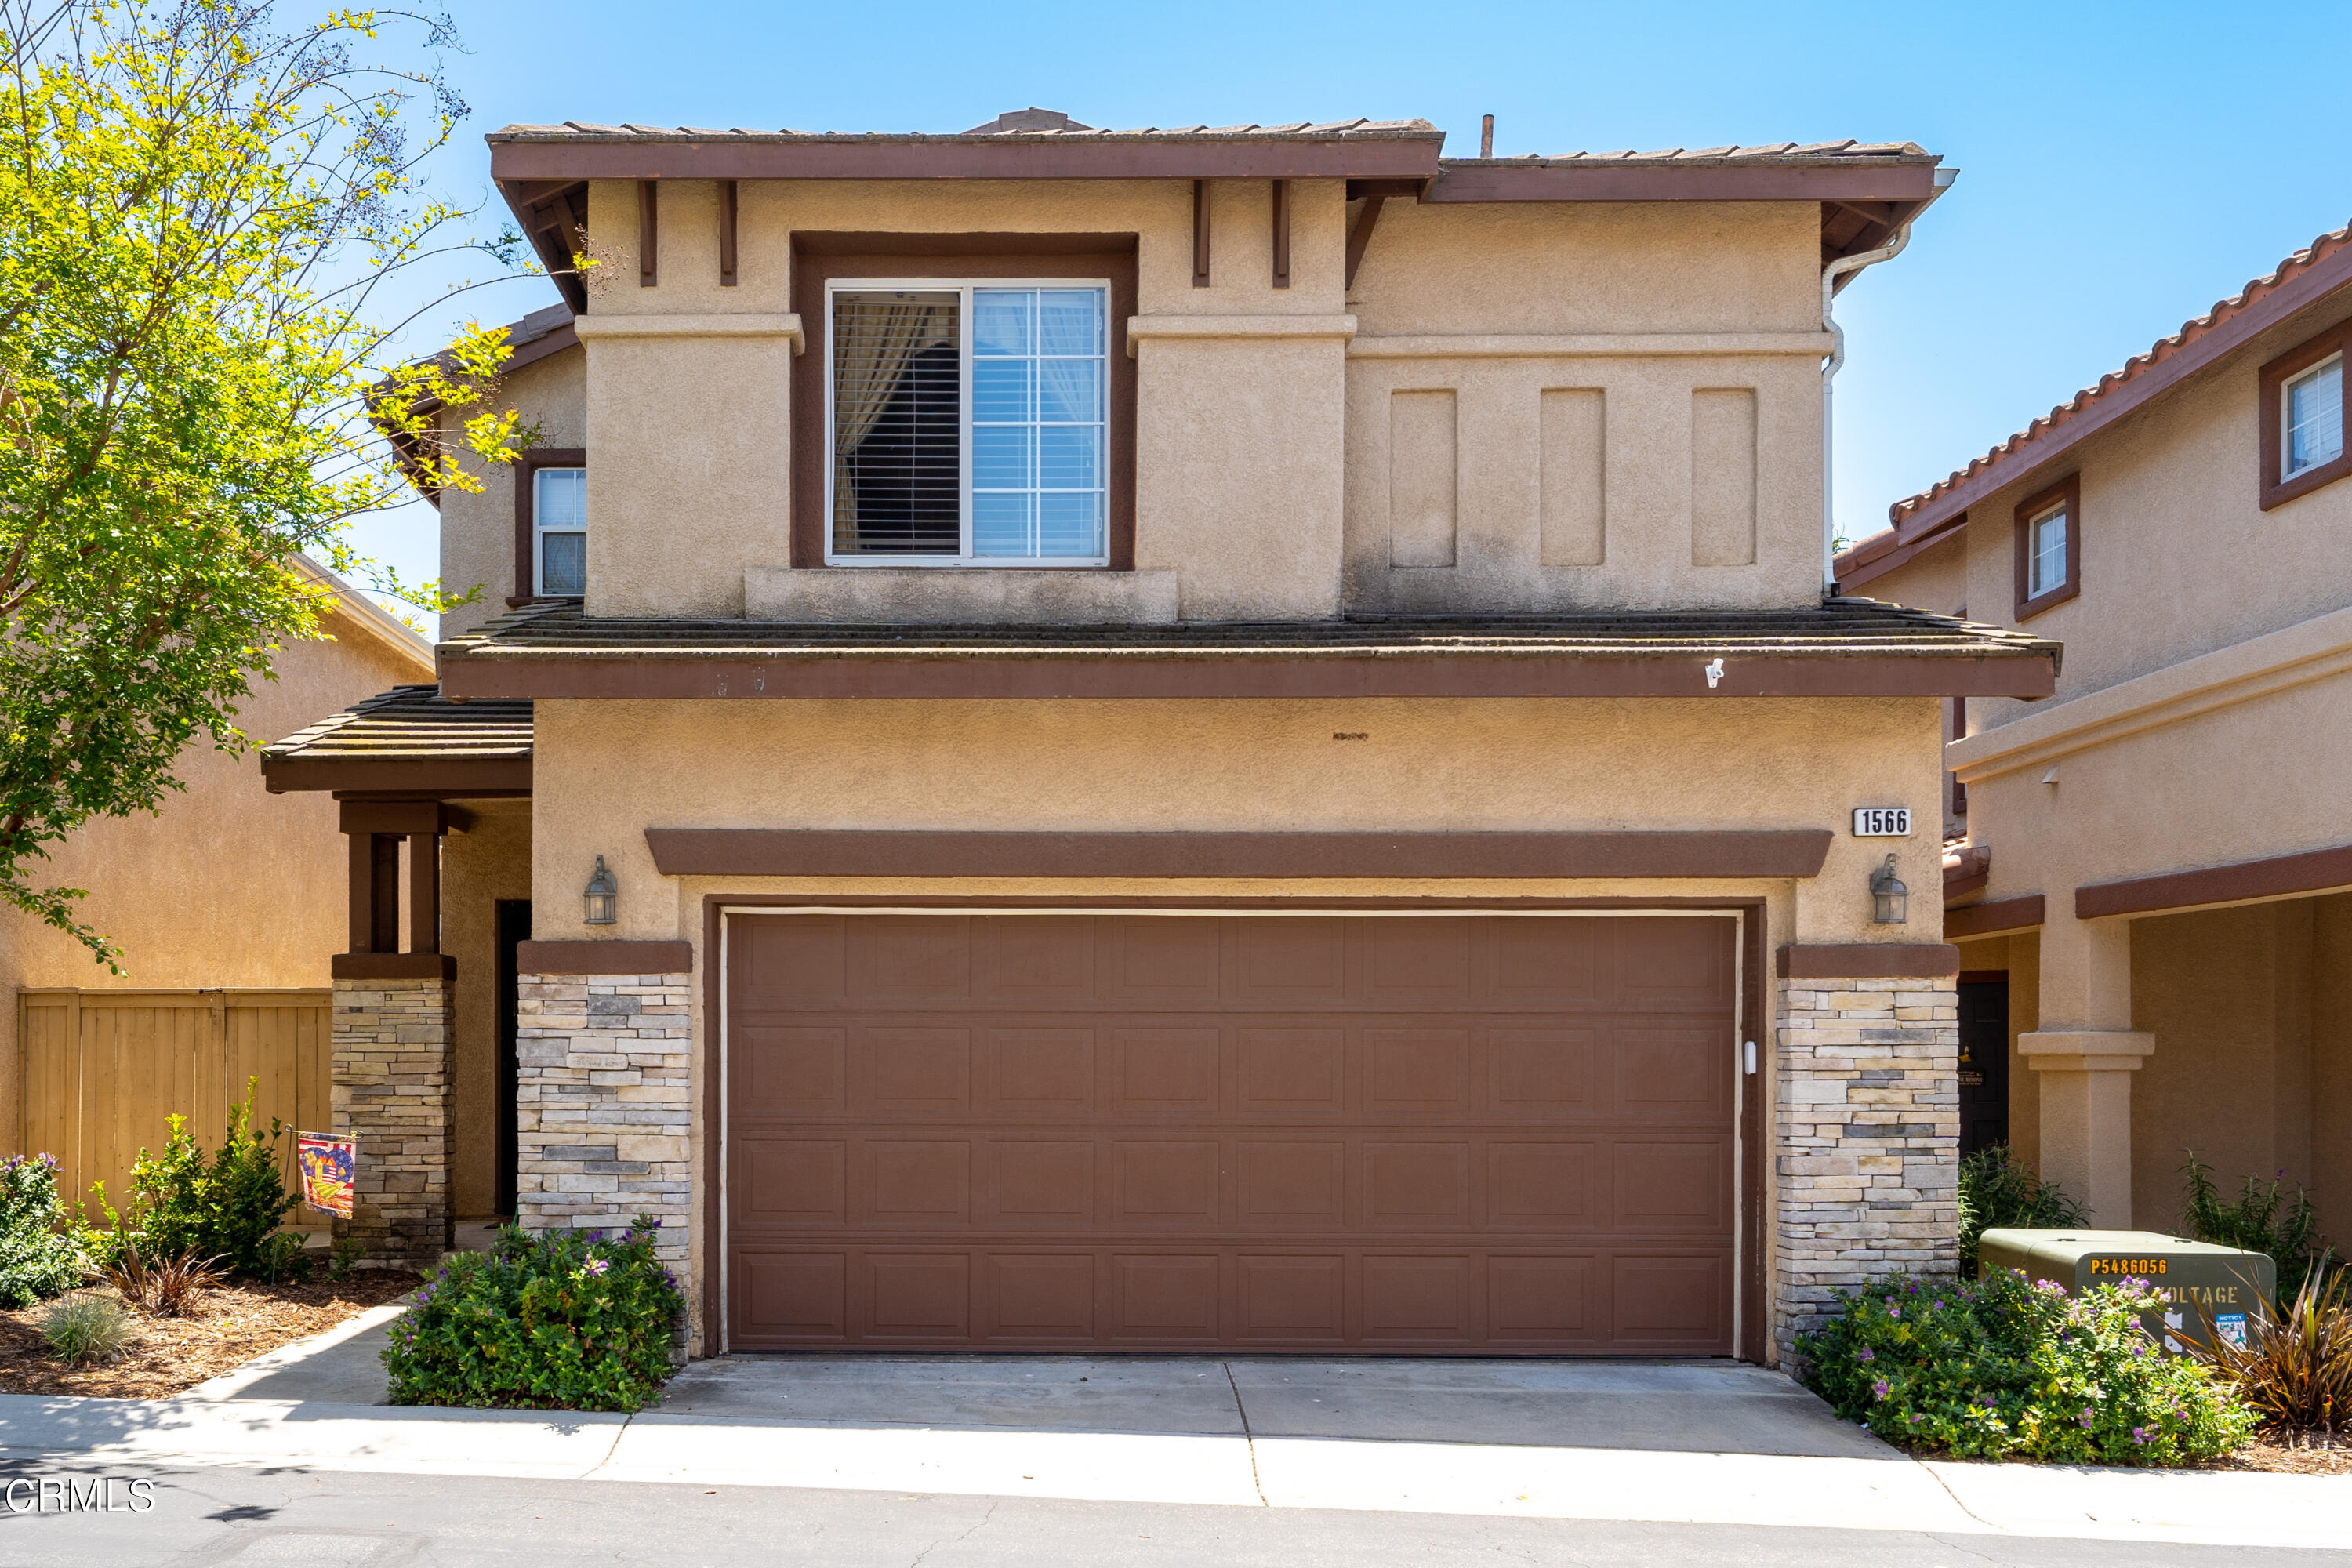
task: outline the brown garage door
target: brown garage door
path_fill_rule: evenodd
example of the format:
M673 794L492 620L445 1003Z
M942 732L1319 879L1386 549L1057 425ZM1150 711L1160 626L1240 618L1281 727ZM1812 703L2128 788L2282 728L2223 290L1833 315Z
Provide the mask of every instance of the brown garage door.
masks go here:
M727 972L727 1340L732 1348L1346 1351L1727 1354L1733 1343L1734 922L1723 918L798 915L730 917Z

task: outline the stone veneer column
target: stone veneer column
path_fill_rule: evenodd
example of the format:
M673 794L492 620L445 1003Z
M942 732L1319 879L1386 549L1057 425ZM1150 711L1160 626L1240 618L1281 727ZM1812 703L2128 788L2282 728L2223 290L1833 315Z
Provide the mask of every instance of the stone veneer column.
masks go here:
M1957 1268L1958 1013L1955 981L1948 978L1783 979L1779 982L1777 1121L1777 1278L1773 1304L1774 1335L1783 1366L1793 1365L1795 1335L1827 1318L1832 1293L1895 1271L1951 1274Z
M624 1228L640 1213L662 1222L656 1250L682 1275L687 1265L694 1182L691 1167L691 975L683 972L648 974L521 974L519 980L517 1098L519 1126L518 1219L526 1227Z
M441 978L338 979L333 982L331 1115L334 1132L357 1140L352 1217L337 1228L363 1246L367 1260L427 1269L449 1248L452 1219L449 1173L454 1128L451 1097L453 1025L451 986Z

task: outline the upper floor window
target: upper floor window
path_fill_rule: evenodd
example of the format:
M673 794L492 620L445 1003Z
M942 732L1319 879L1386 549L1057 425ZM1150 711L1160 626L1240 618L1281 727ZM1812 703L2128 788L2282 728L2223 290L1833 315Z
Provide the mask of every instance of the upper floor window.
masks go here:
M2340 352L2320 364L2288 380L2282 390L2284 435L2281 455L2283 479L2290 479L2340 457L2344 453L2343 355Z
M2020 503L2015 511L2015 614L2020 620L2074 596L2079 592L2080 552L2080 476L2073 476Z
M2352 474L2352 452L2347 452L2344 395L2345 362L2352 351L2352 320L2338 323L2266 363L2259 374L2261 405L2261 506L2264 510Z
M533 471L533 515L535 540L535 594L545 596L583 596L585 590L585 468L577 467L539 467Z
M827 560L835 563L1099 565L1108 563L1108 283L1091 280L895 281L839 279L827 285Z

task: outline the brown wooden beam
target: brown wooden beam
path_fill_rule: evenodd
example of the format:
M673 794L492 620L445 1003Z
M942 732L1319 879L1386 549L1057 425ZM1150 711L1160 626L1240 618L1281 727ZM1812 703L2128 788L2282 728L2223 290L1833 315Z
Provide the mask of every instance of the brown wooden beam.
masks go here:
M2037 928L2044 922L2045 902L2043 894L2032 894L1945 910L1943 922L1945 935L1951 939L1968 939Z
M1211 252L1209 195L1210 181L1197 178L1193 183L1193 287L1207 288L1211 281Z
M438 834L420 833L408 836L408 951L418 955L438 952L440 901L438 854L440 840Z
M658 181L644 179L637 182L639 218L638 242L640 287L656 287L657 280L658 216Z
M1375 190L1363 198L1364 204L1348 237L1345 258L1344 287L1352 288L1367 246L1378 221L1386 195Z
M1289 181L1277 179L1271 182L1272 255L1272 287L1286 290L1291 285L1291 219Z
M2077 887L2074 894L2074 916L2084 920L2315 894L2352 886L2352 844L2319 850L2243 861L2186 871Z
M729 180L719 183L719 280L722 287L738 286L738 181Z
M400 836L373 832L364 836L369 846L367 878L369 892L368 938L363 952L388 953L399 952L400 895L399 881Z
M348 840L348 877L349 895L347 940L351 952L364 952L372 950L373 934L373 838L367 833L352 834Z

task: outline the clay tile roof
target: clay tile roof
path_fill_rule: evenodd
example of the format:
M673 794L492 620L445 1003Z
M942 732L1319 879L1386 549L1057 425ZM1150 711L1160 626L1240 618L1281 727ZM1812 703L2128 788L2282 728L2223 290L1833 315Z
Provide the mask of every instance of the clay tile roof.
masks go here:
M1372 121L1360 118L1316 123L1244 124L1215 128L1199 125L1108 131L1076 125L996 128L995 123L963 132L814 132L738 128L725 131L689 127L658 127L631 122L614 125L572 121L558 125L510 124L488 134L490 143L554 141L667 142L754 141L768 142L956 142L1012 140L1150 141L1174 138L1285 139L1323 141L1339 138L1443 141L1444 133L1425 120ZM1015 111L1020 115L1055 111Z
M395 686L261 749L265 761L471 761L530 759L532 752L532 704L527 700L485 700L456 703L442 700L437 684Z
M2322 236L2284 260L2273 272L2256 279L2135 358L1928 489L1890 507L1893 528L1856 545L1848 554L1866 563L1899 545L1905 524L1925 521L1923 515L1966 486L1980 495L1984 487L1974 482L2042 458L2054 437L2065 435L2068 426L2104 408L2147 376L2194 349L2210 348L2217 354L2274 322L2250 314L2265 300L2340 255L2352 262L2352 225Z
M1729 144L1697 149L1670 148L1647 151L1575 152L1544 156L1523 155L1507 159L1446 159L1446 165L1503 164L1549 166L1567 166L1601 162L1685 165L1771 163L1809 164L1864 162L1935 163L1941 160L1916 143L1864 143L1849 140L1801 145L1786 142L1753 145Z

